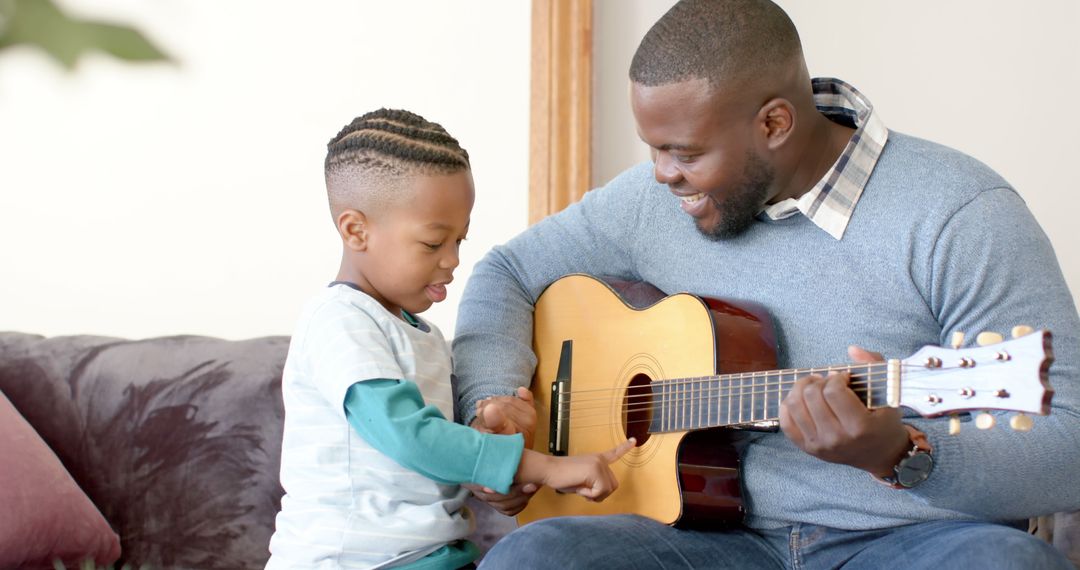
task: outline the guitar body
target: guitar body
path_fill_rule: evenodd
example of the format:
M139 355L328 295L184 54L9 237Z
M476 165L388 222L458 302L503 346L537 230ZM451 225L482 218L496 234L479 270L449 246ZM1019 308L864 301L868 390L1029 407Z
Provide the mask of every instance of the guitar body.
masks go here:
M742 519L737 456L726 442L726 429L649 433L653 420L651 406L633 405L647 399L652 381L775 369L775 335L765 312L757 305L720 301L683 293L667 296L647 284L607 283L586 275L571 275L554 282L536 303L533 347L538 360L532 387L538 414L533 448L548 454L551 431L552 386L558 372L563 341L572 340L571 390L566 452L571 455L604 451L634 436L639 444L611 466L621 485L603 503L590 502L574 494L560 494L544 486L517 517L520 523L556 516L577 515L638 514L669 524L699 525L732 522Z

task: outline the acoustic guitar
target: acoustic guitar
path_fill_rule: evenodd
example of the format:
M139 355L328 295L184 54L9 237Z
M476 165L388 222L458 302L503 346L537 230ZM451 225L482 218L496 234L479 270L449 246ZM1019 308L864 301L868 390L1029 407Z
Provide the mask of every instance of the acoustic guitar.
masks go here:
M1047 378L1052 357L1050 333L1017 326L1010 341L992 333L980 334L980 346L969 348L927 346L908 358L877 363L776 370L775 334L766 313L760 306L681 293L667 296L646 283L609 283L580 273L560 279L548 287L536 303L533 347L538 359L532 386L538 414L533 449L558 456L604 451L634 436L639 444L611 466L621 486L600 504L542 487L518 517L520 524L553 516L637 513L667 524L710 525L738 522L742 518L737 455L728 443L733 428L766 429L778 426L779 405L796 380L806 375L850 371L852 388L869 408L905 406L928 418L952 414L951 427L958 430L960 412L981 412L974 421L979 428L990 428L996 419L987 410L1021 411L1009 423L1017 430L1031 429L1031 414L1048 415L1053 392Z

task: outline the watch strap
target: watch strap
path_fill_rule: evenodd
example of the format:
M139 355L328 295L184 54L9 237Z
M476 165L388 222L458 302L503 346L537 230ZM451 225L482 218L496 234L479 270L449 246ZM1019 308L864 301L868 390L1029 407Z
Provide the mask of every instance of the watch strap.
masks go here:
M870 475L878 482L895 489L905 489L913 487L924 480L929 474L929 470L933 468L932 453L932 447L925 433L909 424L903 424L908 431L911 447L893 468L893 473L886 476ZM917 481L905 484L900 478L900 472L906 463L919 456L925 456L925 458L918 458L929 464L929 468L924 476Z

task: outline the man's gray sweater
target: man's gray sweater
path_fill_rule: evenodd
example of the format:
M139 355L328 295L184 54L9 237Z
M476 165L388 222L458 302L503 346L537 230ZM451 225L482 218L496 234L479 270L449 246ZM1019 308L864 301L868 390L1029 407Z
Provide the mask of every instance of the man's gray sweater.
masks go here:
M1080 319L1048 240L1015 190L984 164L949 148L892 132L841 240L836 240L801 214L775 222L762 216L744 235L723 242L704 238L667 188L653 180L651 163L637 165L562 212L548 218L488 254L475 268L460 305L454 348L458 415L470 419L476 400L530 385L535 359L531 352L532 304L551 282L568 273L586 273L647 281L668 294L684 291L711 297L751 300L766 307L776 328L780 368L798 368L845 363L846 347L855 344L896 359L907 357L926 344L947 345L953 332L1008 331L1017 323L1052 331L1055 359L1049 373L1054 391L1052 415L1036 418L1030 433L1011 431L1002 415L995 429L982 431L967 423L959 435L949 436L947 419L906 418L929 435L936 466L928 481L911 490L893 490L874 481L865 471L816 459L795 447L782 433L749 435L742 452L742 472L749 526L767 528L802 522L844 529L880 528L938 519L1008 520L1080 508L1080 331Z

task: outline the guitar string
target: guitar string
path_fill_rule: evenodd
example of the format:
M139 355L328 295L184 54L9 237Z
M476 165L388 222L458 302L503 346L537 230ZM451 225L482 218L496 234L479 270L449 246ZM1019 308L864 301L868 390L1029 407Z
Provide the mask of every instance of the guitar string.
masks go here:
M802 376L823 372L829 373L834 372L857 372L860 368L869 373L887 372L888 363L867 363L869 364L839 365L825 367L790 369L710 375L662 380L655 382L665 382L669 386L674 386L707 380L708 381L716 381L730 379L758 379L765 377L780 376L794 374ZM927 370L922 366L901 363L900 368L910 373L918 372ZM618 388L600 388L588 390L574 390L573 393L602 392L618 390ZM943 367L935 370L953 370L959 367ZM873 369L883 369L872 372Z
M593 402L611 402L615 397L593 397L581 398L581 394L599 395L600 392L611 394L638 391L643 393L627 396L623 399L629 400L653 398L657 392L651 388L658 387L663 390L662 395L675 395L685 393L706 391L710 393L727 391L732 392L749 388L768 388L793 386L797 380L786 380L781 377L773 381L745 383L728 382L721 386L722 381L731 379L727 377L703 377L699 380L673 381L661 381L636 386L583 390L572 390L561 395L570 397L563 401L576 403ZM854 375L848 385L854 388L871 387L880 387L888 383L888 372L872 372L864 375ZM919 370L913 370L904 376L904 389L920 390L939 389L942 387L931 385L921 386L917 384ZM755 380L763 378L743 378ZM934 376L932 372L925 373ZM916 383L913 387L912 382Z
M818 370L816 369L791 369L793 370L762 373L743 373L652 381L648 384L641 384L640 388L662 384L665 390L677 392L684 388L699 389L703 385L718 385L726 380L727 388L736 389L746 386L771 387L775 386L792 385L800 378L806 375L806 370ZM938 376L943 372L968 369L960 367L946 367L928 370L920 366L909 366L901 379L905 385L918 381L920 376ZM850 385L855 386L871 383L887 382L888 370L876 370L861 374L852 374ZM633 386L568 391L563 394L572 396L584 394L591 394L621 392L632 390ZM595 400L600 401L610 401L609 397L595 398L579 398L574 399L579 402ZM734 380L751 380L752 384L741 383L732 386ZM784 375L800 375L794 380L785 380ZM648 397L652 394L644 394L639 397ZM845 368L837 371L850 371ZM758 383L763 378L766 382Z
M699 380L675 381L655 381L649 384L633 386L583 390L571 390L562 394L571 396L574 401L582 402L593 401L610 401L610 397L605 396L597 398L579 396L586 394L600 396L600 392L607 393L632 391L635 387L641 390L653 387L658 387L663 389L668 393L680 392L684 390L699 390L704 386L717 387L723 389L735 389L746 386L769 387L789 385L794 385L797 380L786 380L782 378L773 379L767 378L743 378L737 380L768 380L764 382L724 382L733 379L726 377L703 377ZM885 372L872 372L867 374L853 375L849 385L858 386L875 383L886 383L889 375ZM721 386L722 381L728 385Z
M749 384L734 386L712 386L681 390L665 390L661 392L650 391L646 393L634 394L623 397L617 396L602 398L564 398L559 405L566 407L572 404L577 409L610 409L610 403L617 400L626 401L625 407L646 403L655 399L663 399L669 402L683 401L689 398L705 396L721 398L726 397L732 398L747 394L780 394L782 388L794 385L795 382L781 382L772 383ZM854 389L875 389L887 386L887 377L865 381L854 381L847 384ZM645 392L648 388L643 386L640 391Z
M763 421L773 421L779 418L778 409L780 398L768 403L765 399L761 400L761 408L747 409L743 405L730 407L725 411L721 408L715 408L716 421L712 421L714 408L699 408L687 410L685 407L690 400L677 401L684 407L680 409L671 409L669 418L650 418L620 422L604 422L596 424L580 424L581 421L596 418L610 417L610 407L603 414L585 415L572 415L568 419L576 421L571 427L576 430L593 428L646 423L651 424L659 422L662 429L651 433L662 433L668 431L684 431L697 428L747 425ZM764 417L769 414L771 408L777 408L777 415L770 417L755 418L759 410ZM634 411L650 410L656 406L647 406ZM738 421L732 421L732 416L736 413L740 414ZM766 390L759 392L750 392L751 395L768 393ZM750 417L745 419L741 416L745 411ZM725 422L719 419L721 415L725 416ZM888 406L876 406L877 409ZM694 399L698 401L705 401L700 399Z
M703 391L696 394L678 395L671 394L634 402L620 404L616 409L609 405L582 406L573 402L561 404L563 412L567 412L568 419L577 420L593 416L604 416L610 413L613 409L627 414L640 413L660 409L662 413L694 416L706 414L712 414L712 410L729 409L733 411L745 410L748 404L756 409L759 399L762 406L768 405L771 397L774 404L779 402L787 395L778 391L749 386L742 389L723 394L718 391ZM877 401L881 402L881 394L868 393L858 398L870 407ZM926 393L934 388L924 388Z
M596 411L601 418L612 411L611 403L617 399L628 400L635 397L637 401L621 404L618 409L628 414L648 411L660 408L668 411L673 414L697 414L713 409L698 407L704 402L720 404L722 399L728 398L728 409L736 410L743 408L750 399L759 396L776 395L775 401L779 402L783 395L779 390L770 390L771 386L784 386L784 382L769 385L761 384L732 387L659 394L652 393L624 398L593 398L584 401L598 404L582 406L580 401L571 399L560 403L560 409L564 411L569 410L568 419L577 420L588 417ZM886 383L882 380L863 382L854 382L850 385L857 387L877 388ZM764 406L768 399L762 396L761 400ZM732 404L732 400L739 398L739 404ZM868 399L872 399L873 394L867 392Z
M646 400L622 404L619 410L628 414L645 412L659 408L665 413L671 414L671 422L680 422L686 419L693 421L696 416L699 421L704 417L710 422L714 414L718 417L724 412L723 407L712 407L713 403L722 404L721 399L727 395L729 399L727 409L728 414L748 412L751 416L749 420L727 423L731 425L739 423L751 423L773 418L763 418L759 420L752 416L757 413L755 396L761 396L762 412L766 413L769 403L767 395L776 395L773 404L778 405L783 395L777 390L768 390L772 386L781 386L795 383L782 381L778 383L742 385L735 387L699 389L659 395L662 402L657 402L657 394L650 393L631 397ZM561 404L569 409L568 419L578 421L597 416L602 417L607 416L612 410L611 405L581 406L580 401L571 400ZM857 388L864 385L870 388L880 387L883 380L870 380L863 382L851 382ZM913 387L907 386L907 390L918 390L925 391L940 390L940 386ZM584 401L610 403L613 399L602 399L595 398ZM873 394L866 392L867 407L872 406ZM746 397L750 397L752 409L746 410ZM739 397L739 404L733 405L731 401ZM710 404L702 407L703 402ZM574 426L584 428L590 426Z
M767 394L780 396L777 392L765 390L749 390L733 395L739 397L739 403L728 407L701 406L702 403L720 404L719 398L715 398L709 395L705 397L671 398L662 403L642 403L633 407L621 406L621 409L615 411L630 414L652 411L656 409L666 410L671 420L711 418L745 412L751 416L747 421L733 423L751 423L775 418L759 418L752 417L759 411L766 413L770 407L777 407L782 398L778 397L769 401L764 397L754 403L754 409L747 409L746 404L750 402L749 396L763 396ZM571 407L567 420L578 421L609 417L612 411L612 407L597 407L582 409ZM630 422L645 421L653 421L649 420L634 420ZM574 427L590 427L574 425Z

